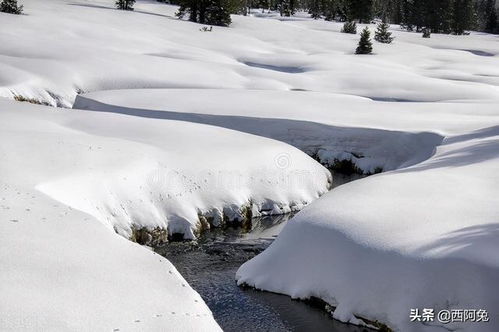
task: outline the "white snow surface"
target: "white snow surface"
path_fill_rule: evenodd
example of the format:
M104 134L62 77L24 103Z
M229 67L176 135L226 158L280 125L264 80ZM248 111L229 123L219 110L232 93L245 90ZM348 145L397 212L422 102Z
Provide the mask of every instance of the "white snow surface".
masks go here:
M418 34L405 32L395 29L396 42L390 45L375 44L376 56L352 57L359 36L339 33L343 24L297 18L281 20L233 16L233 24L228 28L214 27L212 32L200 32L201 25L179 20L174 15L177 8L150 0L137 1L134 12L114 10L114 2L107 0L24 0L25 16L1 14L1 24L9 29L1 29L0 62L0 96L12 97L20 95L70 107L77 93L126 88L216 88L272 90L288 91L297 89L362 96L379 100L436 101L475 99L498 100L499 69L496 65L499 48L496 36L474 33L470 36L457 36L433 35L431 39L424 39ZM476 50L492 56L475 55Z
M243 265L236 275L238 282L300 298L319 297L337 307L334 317L345 322L359 323L355 315L384 322L397 331L499 331L499 222L499 37L475 32L468 36L433 35L430 40L393 26L394 44L374 44L375 55L353 56L358 36L340 33L342 24L298 17L282 19L274 15L233 16L231 28L214 27L212 32L200 32L201 26L174 18L175 7L152 1L138 1L134 12L115 11L111 0L24 0L25 16L0 14L0 95L11 99L18 96L75 109L69 111L0 100L0 288L0 330L215 330L220 329L197 294L182 279L168 261L112 233L129 236L132 227L161 227L193 237L199 213L220 217L222 213L241 218L240 207L252 201L255 213L278 213L300 208L326 192L328 177L325 169L297 149L316 155L322 160L349 159L367 173L381 167L387 172L338 187L300 212L265 252ZM409 321L410 308L459 309L488 309L490 323L423 324Z
M327 191L330 175L323 167L299 150L279 142L230 130L186 122L146 119L116 114L61 110L3 100L0 104L0 165L1 271L0 330L111 330L115 328L145 330L217 330L218 326L202 300L186 283L167 260L117 236L114 232L130 237L133 228L168 229L169 233L183 233L186 238L193 238L198 227L198 213L221 219L222 213L231 218L242 218L240 207L252 202L254 215L289 212L301 208Z
M0 330L5 331L213 331L221 330L201 297L192 289L169 261L158 255L111 232L90 216L51 199L33 188L18 183L15 178L7 179L3 175L0 184L0 288L2 295L0 301ZM5 145L0 148L3 164ZM42 140L42 134L35 138Z
M367 178L337 188L301 212L286 226L277 239L265 252L243 265L237 272L238 283L247 283L258 288L286 294L296 298L319 297L336 306L334 317L346 322L357 322L355 315L381 321L400 331L435 331L447 329L470 331L497 331L499 300L497 285L499 274L499 260L497 256L499 231L499 204L497 192L499 181L499 126L448 138L431 159L411 167ZM409 322L410 308L457 309L487 309L491 319L490 323L419 324Z
M380 168L386 171L413 165L429 158L445 136L488 126L493 121L499 121L497 103L490 101L461 103L457 102L423 103L399 102L381 102L355 96L316 92L262 91L247 90L136 89L132 90L114 90L90 93L78 96L74 108L131 114L151 118L173 119L215 125L283 141L319 158L322 162L331 164L336 160L350 160L363 171L371 173ZM184 101L195 95L194 100Z

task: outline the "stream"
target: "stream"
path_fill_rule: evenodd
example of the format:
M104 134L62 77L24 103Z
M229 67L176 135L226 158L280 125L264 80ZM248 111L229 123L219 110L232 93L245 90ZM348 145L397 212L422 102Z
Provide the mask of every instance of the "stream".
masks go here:
M249 288L241 288L236 285L235 276L237 269L245 262L258 254L268 247L284 226L286 222L291 222L292 215L282 215L254 219L251 231L238 228L215 229L205 232L197 241L189 242L171 242L163 246L154 248L156 252L170 260L187 281L202 297L213 313L216 320L224 331L312 331L352 332L369 331L364 328L344 324L332 319L323 307L306 302L293 300L288 296L259 291ZM336 185L344 184L355 178L335 177Z

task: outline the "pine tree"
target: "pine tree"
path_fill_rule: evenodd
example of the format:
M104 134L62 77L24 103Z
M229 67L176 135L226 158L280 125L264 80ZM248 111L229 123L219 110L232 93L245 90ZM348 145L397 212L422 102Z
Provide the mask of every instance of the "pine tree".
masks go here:
M473 0L453 0L454 2L452 7L451 16L451 25L450 25L452 33L459 35L461 35L467 30L473 28L474 24L474 19Z
M314 19L318 19L322 17L322 0L311 0L311 2L309 6L309 13L310 13L312 18Z
M386 43L388 44L392 42L394 38L392 37L392 33L388 31L389 25L383 22L378 24L377 29L375 32L375 40L381 43Z
M118 9L123 10L133 10L133 6L135 2L135 0L116 0L116 3L115 3Z
M0 12L8 13L13 14L21 14L23 10L23 6L21 5L20 7L17 3L17 0L3 0L0 4Z
M342 0L323 0L322 13L324 17L325 20L330 21L334 20L340 9L340 5Z
M485 11L486 20L485 25L485 32L494 33L498 32L498 19L496 7L496 1L494 0L489 0L487 3Z
M176 14L177 17L182 18L188 14L190 21L205 24L223 26L227 26L231 24L231 21L229 8L233 7L229 0L181 0L179 3L180 7Z
M411 31L414 29L419 32L426 28L431 29L432 32L439 33L448 33L463 34L465 30L469 30L475 27L477 22L477 13L484 12L485 5L483 1L496 1L494 0L396 0L400 2L401 14L401 24ZM481 14L481 19L482 27L486 25L483 23L485 14Z
M279 0L278 9L279 7L280 14L281 16L285 16L288 17L294 15L296 9L295 7L296 5L295 0Z
M491 33L496 33L498 30L498 25L499 27L498 20L497 11L492 11L487 21L485 31Z
M357 20L361 23L369 23L373 16L373 0L344 0L348 19L350 21Z
M232 23L229 11L223 6L222 1L211 1L211 4L207 7L206 14L206 24L221 26L228 26Z
M372 43L370 37L370 31L368 27L365 27L362 31L360 40L358 46L356 50L356 54L368 54L372 53Z
M357 26L356 22L352 21L353 22L345 22L341 31L341 32L345 33L356 34L357 32Z

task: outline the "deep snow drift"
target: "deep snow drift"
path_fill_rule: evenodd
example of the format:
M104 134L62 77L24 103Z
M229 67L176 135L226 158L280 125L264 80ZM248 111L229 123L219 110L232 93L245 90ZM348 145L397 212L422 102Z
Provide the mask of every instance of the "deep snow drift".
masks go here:
M0 330L5 331L194 331L204 330L211 331L220 331L209 309L201 298L185 281L172 264L162 257L112 233L92 217L49 198L31 187L17 182L18 178L7 179L2 176L0 183L0 288L2 295L0 299ZM2 126L1 139L5 140L5 126ZM3 162L5 145L0 148ZM3 176L4 169L2 161L1 171ZM29 166L36 168L36 163Z
M475 33L468 36L433 35L430 40L394 27L395 42L389 46L376 43L374 56L353 56L358 37L340 33L341 24L297 17L282 20L278 17L234 17L230 28L214 28L212 32L201 32L199 25L174 19L175 7L151 1L138 1L135 12L114 11L112 0L23 0L26 16L0 14L0 96L28 98L58 106L73 107L103 112L53 109L8 101L0 101L0 238L0 329L214 330L218 329L208 309L166 260L114 234L114 230L129 238L140 228L159 228L193 237L196 230L224 219L238 219L261 213L278 213L300 208L327 190L328 172L298 148L326 163L348 158L364 171L393 170L337 188L311 205L291 221L269 249L239 269L238 282L298 297L317 296L338 307L333 315L340 320L358 323L354 315L380 321L399 331L459 329L467 331L495 331L499 329L498 277L499 157L499 37ZM448 325L409 323L410 308L488 309L491 322Z
M401 103L377 102L349 96L307 92L155 90L122 90L91 93L77 98L76 107L104 111L121 112L144 117L174 119L212 124L283 140L306 151L315 147L321 153L329 152L336 158L352 158L364 170L371 170L374 165L388 169L401 169L342 186L311 205L291 221L268 250L243 266L237 274L238 282L299 298L318 297L337 307L333 317L346 322L361 323L354 315L384 322L393 328L403 331L439 330L436 322L424 327L409 321L410 308L459 309L487 309L493 322L477 325L483 331L495 331L499 298L494 286L499 277L498 260L492 253L499 249L496 219L499 215L498 187L499 151L499 105L492 101L480 101L433 103ZM473 330L478 327L470 323L445 325L445 327ZM199 98L187 106L181 102L191 93ZM235 110L227 100L242 103ZM354 150L360 158L347 154Z
M78 96L74 108L131 114L149 118L170 119L210 124L284 141L316 157L325 164L334 164L335 160L350 160L362 171L372 173L379 169L386 171L413 165L430 157L445 135L481 128L499 120L497 112L497 103L490 101L475 102L407 103L376 102L365 98L327 93L309 92L228 90L205 89L201 90L181 89L136 89L132 90L114 90L91 93ZM186 103L186 99L194 95L196 99Z
M471 331L497 331L499 300L497 288L499 277L499 261L496 253L499 249L499 227L496 221L499 215L498 187L499 183L499 125L488 129L448 138L430 160L409 168L375 176L339 187L300 213L287 225L274 243L263 253L242 266L237 273L238 283L247 283L258 288L291 295L298 298L319 297L336 306L334 317L343 321L358 322L354 315L381 321L400 331L436 331L443 325L433 321L426 326L408 321L410 308L434 308L436 312L445 309L487 309L490 316L490 323L450 323L444 328Z
M114 235L115 231L127 237L134 237L133 229L159 229L193 238L195 231L202 227L199 215L203 215L214 224L222 223L222 218L243 219L243 213L261 214L281 213L299 209L326 191L330 176L324 168L300 151L280 142L210 126L174 121L158 121L114 114L54 110L48 107L0 101L1 238L1 274L0 326L2 330L31 329L74 329L93 330L121 328L191 330L218 329L209 311L197 294L189 288L168 261Z

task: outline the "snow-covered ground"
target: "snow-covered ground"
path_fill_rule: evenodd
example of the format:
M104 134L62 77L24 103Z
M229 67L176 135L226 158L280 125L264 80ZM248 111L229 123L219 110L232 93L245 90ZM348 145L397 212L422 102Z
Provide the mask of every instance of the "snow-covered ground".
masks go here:
M165 259L113 233L131 237L143 227L193 237L207 219L216 225L223 216L238 219L262 213L279 213L301 208L328 190L328 172L301 150L327 163L348 159L365 172L388 171L338 188L313 203L288 224L270 248L238 270L238 282L302 298L317 296L337 307L334 316L343 321L358 322L354 315L380 321L399 331L435 331L449 329L492 331L499 330L499 261L496 254L499 250L499 37L475 32L468 36L432 35L431 40L393 27L395 42L390 45L374 44L374 56L354 56L358 36L340 33L341 24L298 17L283 19L273 15L234 16L232 27L203 32L200 25L175 19L175 7L148 0L138 1L134 12L115 11L111 0L24 0L25 16L0 14L0 97L25 98L75 109L59 109L0 100L0 330L215 330L219 328L204 303ZM488 309L490 323L425 324L409 321L410 308Z
M404 167L418 163L430 157L445 135L482 128L499 121L496 102L491 101L469 102L412 103L408 102L379 102L355 96L316 92L266 91L243 90L135 89L96 92L78 96L75 103L75 108L132 114L150 118L173 119L215 125L283 141L319 158L322 162L331 164L336 160L350 160L363 171L373 173L378 167L386 171ZM186 99L194 95L195 99L185 103Z
M333 317L346 322L358 322L354 315L381 321L400 331L438 331L443 324L433 322L426 325L410 322L409 315L410 309L434 308L436 313L441 310L466 309L484 309L489 311L490 323L457 323L445 325L446 329L472 331L497 331L498 324L499 293L497 287L499 276L499 260L496 254L499 248L499 200L497 190L499 183L499 125L481 130L447 138L432 158L415 166L375 176L339 187L300 213L287 225L274 243L263 253L242 266L237 273L238 282L299 298L318 297L337 307Z
M194 291L180 288L184 281L175 271L168 275L171 264L131 243L115 238L114 231L128 238L144 237L133 231L145 228L159 240L168 234L181 233L186 238L193 238L196 231L209 226L200 222L207 219L216 226L222 219L243 220L249 212L253 215L290 212L301 208L327 191L330 176L326 169L302 152L284 143L225 129L179 121L158 121L114 114L61 110L9 101L0 101L0 169L2 189L1 202L1 264L0 282L2 289L0 329L73 329L124 328L129 324L141 331L145 324L165 324L165 328L179 330L185 320L194 317L184 328L217 327L208 311ZM184 318L173 319L171 325L166 316L175 311ZM49 306L50 310L36 312L40 304ZM142 325L133 325L136 319L141 320ZM157 313L162 319L153 319Z
M209 309L201 298L185 281L172 264L162 257L111 232L91 216L50 198L31 187L18 182L18 178L4 178L5 145L1 144L2 176L0 183L0 290L2 294L0 301L0 330L5 331L175 331L220 331ZM32 142L37 143L48 142L39 134ZM13 138L4 134L6 126L2 126L1 140ZM30 164L33 169L43 165ZM6 161L12 161L12 155ZM5 106L2 102L2 113Z
M495 65L498 57L474 55L473 51L481 51L491 55L499 55L497 36L474 33L470 36L455 36L435 35L430 39L424 39L418 34L395 30L396 43L389 45L375 44L375 53L380 56L352 57L359 36L339 33L343 24L294 18L284 21L237 16L230 28L214 27L212 32L200 32L201 25L180 21L173 16L177 8L150 0L137 1L134 12L115 11L110 0L24 0L25 14L21 16L1 14L1 25L7 27L0 32L2 39L0 61L0 96L20 95L70 107L77 93L124 88L215 88L273 90L288 91L294 89L341 93L378 99L421 101L437 101L461 99L499 99L499 91L492 86L499 84L499 68Z

